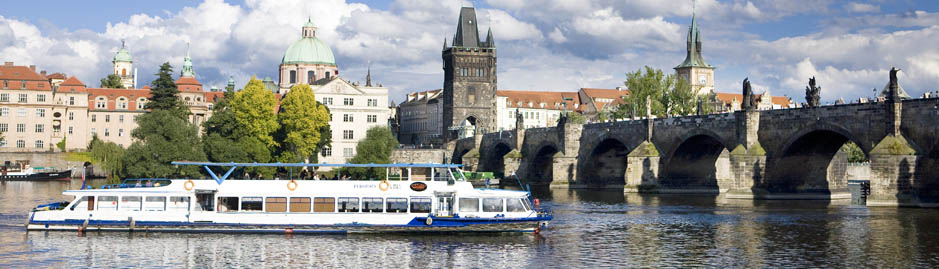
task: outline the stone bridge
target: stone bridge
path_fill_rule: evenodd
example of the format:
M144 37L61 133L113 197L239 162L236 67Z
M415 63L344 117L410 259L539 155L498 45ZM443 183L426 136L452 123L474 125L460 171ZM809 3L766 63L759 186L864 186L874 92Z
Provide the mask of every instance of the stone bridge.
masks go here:
M939 98L925 98L868 103L760 111L750 110L731 113L586 124L577 124L562 118L557 127L515 130L483 134L452 142L448 146L450 161L464 164L468 170L516 173L526 182L568 188L621 188L629 192L724 193L728 198L763 199L829 199L848 198L845 156L838 151L847 141L854 141L871 160L871 194L868 205L906 205L929 206L939 203Z

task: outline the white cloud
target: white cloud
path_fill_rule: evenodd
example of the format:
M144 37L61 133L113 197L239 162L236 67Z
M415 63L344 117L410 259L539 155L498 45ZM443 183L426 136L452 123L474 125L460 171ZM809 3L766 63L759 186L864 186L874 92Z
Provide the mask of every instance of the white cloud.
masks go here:
M479 14L478 18L488 17L490 21L488 27L479 29L481 32L481 39L484 39L486 28L491 27L494 37L497 41L514 40L520 40L541 41L543 38L543 34L533 24L520 21L515 18L506 12L501 10L490 9L486 9L483 14Z
M549 32L549 37L553 42L558 43L563 43L567 41L567 39L564 35L559 28L556 27L550 34Z
M856 13L863 13L880 12L880 6L871 4L860 3L854 2L852 2L845 5L845 10Z
M617 42L630 42L651 47L676 44L680 43L682 36L680 33L680 26L665 21L663 17L656 17L648 19L628 20L624 20L618 13L608 8L596 11L589 16L575 19L572 24L572 29L581 33L598 38L602 40L609 40Z

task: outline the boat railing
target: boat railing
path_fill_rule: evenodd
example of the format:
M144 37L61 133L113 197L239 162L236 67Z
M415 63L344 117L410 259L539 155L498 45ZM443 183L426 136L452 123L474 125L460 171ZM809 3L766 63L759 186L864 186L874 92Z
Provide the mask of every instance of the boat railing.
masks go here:
M336 169L336 179L344 180L347 178L339 176L343 169L356 168L384 168L386 171L384 178L379 179L385 181L397 180L404 181L445 181L449 182L460 181L465 181L465 177L459 168L463 166L459 164L417 164L411 163L377 164L373 163L367 164L339 164L317 163L225 163L206 162L176 161L170 163L176 166L185 165L202 166L208 173L210 177L220 184L229 178L237 168L254 167L284 167L290 169L292 174L292 168L327 168ZM223 173L213 170L213 167L218 168L222 168Z
M115 184L104 184L100 186L100 189L110 189L133 188L139 188L158 187L170 185L172 181L168 179L158 178L144 178L142 179L126 179L121 182L123 183Z

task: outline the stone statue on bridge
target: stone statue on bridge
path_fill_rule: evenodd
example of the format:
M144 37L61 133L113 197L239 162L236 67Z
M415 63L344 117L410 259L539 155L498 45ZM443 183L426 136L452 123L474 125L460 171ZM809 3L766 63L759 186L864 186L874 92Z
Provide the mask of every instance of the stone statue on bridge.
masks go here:
M888 87L889 91L888 100L894 100L898 98L899 98L899 85L897 75L897 73L901 70L895 67L892 67L889 73L889 80Z
M748 79L749 78L745 78L743 82L743 99L741 105L741 110L753 110L756 108L755 101L755 97L753 93L751 85Z
M817 86L815 76L809 79L809 84L806 88L806 95L807 107L820 107L820 93L821 87Z

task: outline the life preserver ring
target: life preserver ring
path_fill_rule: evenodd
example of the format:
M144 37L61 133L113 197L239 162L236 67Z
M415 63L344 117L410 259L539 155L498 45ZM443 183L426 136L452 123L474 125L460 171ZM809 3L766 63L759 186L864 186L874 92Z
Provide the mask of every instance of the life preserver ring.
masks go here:
M433 220L432 217L427 217L425 221L425 223L428 227L429 226L433 224Z
M288 190L293 191L297 189L298 185L296 181L294 180L290 180L287 184L287 186ZM292 183L292 187L291 185Z
M378 184L378 188L382 191L387 191L389 189L390 185L387 181L382 181L382 182Z
M184 188L188 191L191 191L194 187L194 182L190 179L191 180L187 180L184 184Z

